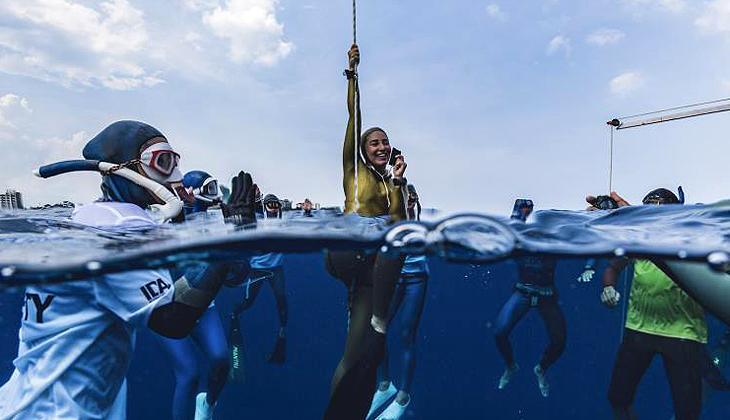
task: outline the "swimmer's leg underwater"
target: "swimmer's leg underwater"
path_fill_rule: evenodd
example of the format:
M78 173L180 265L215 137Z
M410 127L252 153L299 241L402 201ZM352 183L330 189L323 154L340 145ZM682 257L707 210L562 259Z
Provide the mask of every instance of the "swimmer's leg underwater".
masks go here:
M387 319L391 299L403 264L404 256L400 255L391 256L380 252L374 256L365 256L359 251L329 251L327 255L327 265L331 274L345 282L349 289L349 323L344 355L333 376L330 400L323 420L364 419L370 407L377 384L377 369L385 356L385 334L379 333L372 327L371 320L373 315Z

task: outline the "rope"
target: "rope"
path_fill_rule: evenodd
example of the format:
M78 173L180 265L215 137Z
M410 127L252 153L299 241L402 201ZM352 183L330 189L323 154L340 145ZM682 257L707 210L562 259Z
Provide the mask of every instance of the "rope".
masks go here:
M610 197L612 190L612 170L613 156L614 134L614 127L610 125L609 124L610 136L610 142L609 165L609 187L608 194Z
M627 307L626 309L628 298L627 290L628 288L628 269L633 266L630 264L624 269L623 276L623 283L624 283L623 287L622 306L622 319L620 327L620 338L619 342L622 342L624 333L627 314Z
M713 104L723 102L730 101L730 97L726 98L710 101L681 106L643 113L639 114L622 117L617 119L620 120L634 118L666 112L695 107L700 106Z
M359 214L359 185L358 181L359 177L359 152L361 139L360 138L360 123L359 119L360 109L359 84L358 81L357 62L353 68L355 80L355 102L354 133L355 140L354 155L354 201L355 213ZM353 27L353 44L357 45L356 28L356 0L352 0Z

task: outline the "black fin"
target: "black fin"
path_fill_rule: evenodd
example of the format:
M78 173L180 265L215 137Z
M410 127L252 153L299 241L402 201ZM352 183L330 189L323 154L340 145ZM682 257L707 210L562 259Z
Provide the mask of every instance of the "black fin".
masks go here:
M272 364L278 365L282 365L285 363L286 355L286 338L279 336L275 344L273 352L270 355L267 360L267 363Z

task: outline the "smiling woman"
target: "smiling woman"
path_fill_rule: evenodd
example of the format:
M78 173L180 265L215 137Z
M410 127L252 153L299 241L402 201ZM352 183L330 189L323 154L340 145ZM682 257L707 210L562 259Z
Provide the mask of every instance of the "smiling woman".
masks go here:
M325 419L364 418L371 404L376 382L376 369L385 354L385 336L389 306L403 265L404 257L399 255L393 256L382 253L355 251L329 251L326 256L326 262L329 272L344 282L348 288L349 316L348 333L344 354L332 378L332 392ZM403 222L407 217L405 204L407 193L404 175L406 164L402 155L390 146L389 138L382 128L374 127L359 136L360 126L359 92L356 69L360 57L357 45L353 45L348 53L350 68L345 73L348 79L348 106L349 116L343 150L343 185L345 193L345 213L388 223ZM386 171L389 163L393 166L391 172Z

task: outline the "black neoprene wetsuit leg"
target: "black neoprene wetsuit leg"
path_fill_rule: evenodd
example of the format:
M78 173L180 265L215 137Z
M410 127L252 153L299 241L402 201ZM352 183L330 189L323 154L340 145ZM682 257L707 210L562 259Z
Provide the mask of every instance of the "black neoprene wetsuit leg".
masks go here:
M659 351L663 359L665 369L669 382L674 404L676 420L695 420L699 418L701 412L702 398L702 383L700 358L704 349L702 344L691 340L661 337L662 341Z
M495 330L495 342L507 367L513 366L514 362L514 357L512 347L509 340L509 336L516 325L530 310L530 299L523 293L519 291L515 291L503 306L497 318Z
M626 329L615 363L608 396L614 411L616 419L633 418L625 415L632 405L639 382L648 368L655 354L661 354L670 385L675 408L675 420L696 420L699 416L701 408L701 371L699 363L702 347L700 343L689 340L657 336Z
M565 319L556 296L540 296L538 302L538 310L547 330L549 339L549 343L544 352L540 365L545 372L563 353L565 348L567 336Z
M643 334L626 329L616 357L608 393L608 399L614 411L614 416L616 420L630 419L628 412L633 405L635 394L639 383L649 366L656 352L654 348L649 345Z

